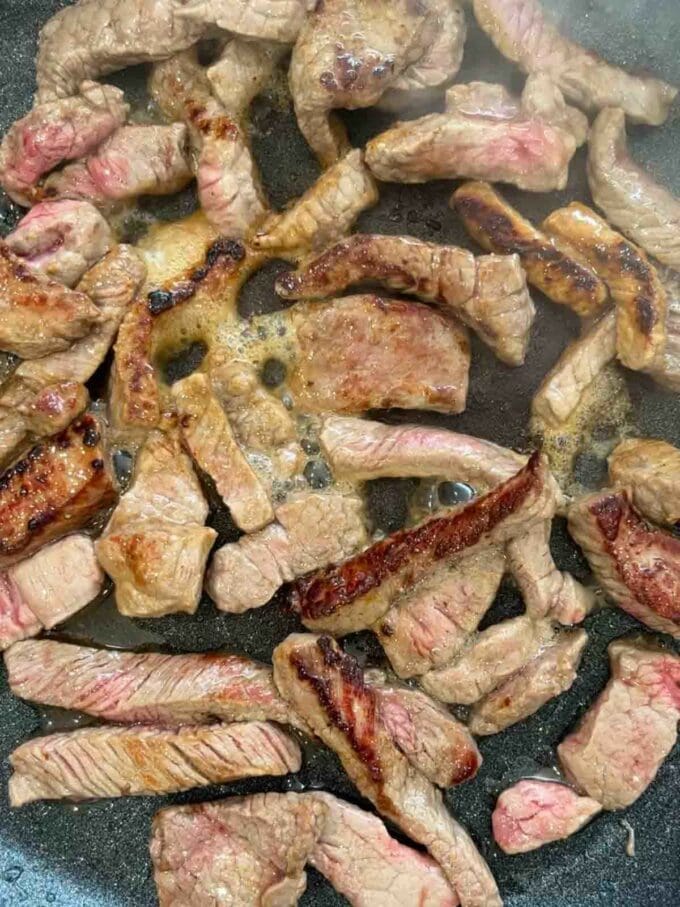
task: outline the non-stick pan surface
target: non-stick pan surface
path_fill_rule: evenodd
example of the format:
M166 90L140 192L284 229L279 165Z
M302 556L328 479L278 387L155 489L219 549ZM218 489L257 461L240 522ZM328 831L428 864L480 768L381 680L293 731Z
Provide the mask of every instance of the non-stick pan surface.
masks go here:
M485 763L476 781L446 795L451 808L472 833L490 863L508 907L673 907L680 904L679 748L663 765L651 789L624 816L636 832L635 856L626 855L627 832L618 813L606 814L568 841L525 856L504 857L491 841L489 820L496 794L519 774L554 763L554 747L603 686L609 673L605 651L610 639L640 628L632 619L611 608L587 620L590 640L578 679L570 691L545 707L533 719L480 743ZM310 747L301 774L291 779L249 782L167 798L124 799L83 805L39 804L10 812L5 794L10 750L28 737L51 729L73 727L79 719L53 711L43 714L9 695L3 669L0 686L0 907L59 905L63 907L146 907L156 903L148 850L151 817L162 805L257 791L322 788L359 803L359 798L332 753ZM468 409L461 417L446 418L424 414L389 416L447 426L515 447L526 447L529 403L538 383L577 329L576 318L534 295L540 308L527 365L515 371L505 368L476 343ZM133 631L106 601L63 627L58 637L121 646L165 647L171 651L224 648L269 661L273 646L298 625L277 603L241 616L220 615L205 601L196 617L137 622ZM572 35L614 62L632 69L649 69L680 85L680 5L678 0L550 0L546 4ZM33 62L38 27L63 4L57 0L0 0L0 131L29 108L34 87ZM255 151L275 205L300 194L315 178L316 167L294 123L294 117L278 98L257 101L254 112ZM388 233L409 233L425 239L471 245L447 206L452 184L434 183L421 187L383 186L379 206L365 214L357 229ZM636 432L680 443L680 404L646 380L628 376ZM680 119L677 113L662 129L632 129L631 145L638 159L680 196ZM520 87L522 79L472 24L460 80L483 79ZM534 220L573 198L588 200L583 151L574 162L568 190L547 195L507 194ZM394 525L402 515L402 485L379 482L370 492L373 509L383 524ZM242 299L242 314L273 308L272 266L246 286ZM584 578L588 570L561 526L555 526L554 549L559 565ZM370 110L346 116L356 145L388 123L387 116ZM329 907L345 901L312 871L302 904ZM605 464L590 455L577 463L581 479L597 486ZM507 586L493 610L493 618L520 611L518 595ZM363 636L347 641L354 651L372 660L381 658L376 645ZM132 91L144 84L139 70L116 81ZM224 513L213 518L226 540L231 530ZM5 206L0 214L5 233L14 213ZM176 217L180 209L163 203L162 216ZM612 429L603 423L603 438Z

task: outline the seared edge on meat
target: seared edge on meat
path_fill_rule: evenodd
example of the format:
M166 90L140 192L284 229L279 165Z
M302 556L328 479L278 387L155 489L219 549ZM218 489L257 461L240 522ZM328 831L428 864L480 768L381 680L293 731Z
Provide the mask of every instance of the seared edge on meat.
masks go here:
M602 810L601 804L589 797L580 796L576 791L562 783L526 779L521 781L502 792L498 799L491 820L494 840L506 854L526 853L553 842L565 839L580 830Z
M627 490L616 491L604 490L578 500L569 510L568 521L570 533L582 549L599 583L607 594L622 608L653 629L680 638L680 539L662 530L653 528L643 521L634 509Z
M549 237L536 228L505 200L490 184L482 182L466 182L451 197L451 205L459 215L470 235L487 251L519 256L529 282L554 302L566 305L584 317L598 314L608 299L608 291L604 282L576 251L554 238Z
M449 814L438 791L401 753L380 719L378 702L374 691L367 685L355 660L345 654L331 638L309 635L291 635L274 650L274 677L279 690L294 709L304 716L316 734L338 754L346 771L361 793L372 801L380 812L393 821L409 836L426 847L437 861L465 907L495 907L501 903L495 883L486 865L467 834Z
M12 752L10 762L13 771L9 781L10 804L15 807L43 799L83 799L167 793L247 778L286 774L300 770L301 758L299 745L273 724L253 722L231 725L187 726L177 729L99 727L32 739Z
M607 63L595 54L563 36L546 17L539 0L474 0L474 11L478 22L504 56L516 63L527 73L546 73L557 84L567 97L586 110L612 106L622 107L633 122L659 125L665 121L677 91L674 87L658 79L630 74L618 67Z
M631 439L620 442L608 459L610 479L615 486L630 489L634 507L652 521L656 523L672 526L680 522L680 450L664 441L649 439Z

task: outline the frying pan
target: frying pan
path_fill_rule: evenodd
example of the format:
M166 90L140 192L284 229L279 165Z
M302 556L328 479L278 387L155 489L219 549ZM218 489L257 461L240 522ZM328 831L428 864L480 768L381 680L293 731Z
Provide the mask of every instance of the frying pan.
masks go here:
M520 775L554 763L554 747L598 693L608 678L606 647L614 637L640 630L636 622L616 609L607 609L586 620L590 639L577 681L569 692L541 709L532 719L479 743L485 762L477 780L445 795L449 806L473 834L496 877L508 907L671 907L680 903L679 747L667 758L650 790L623 815L636 831L635 857L626 856L627 832L618 813L607 813L569 840L523 856L505 857L490 839L490 815L497 793ZM10 750L32 735L79 725L83 718L54 710L39 711L9 695L3 669L0 684L0 907L15 905L74 907L152 907L156 902L148 852L151 817L161 806L258 791L322 788L358 803L362 802L332 753L309 745L301 772L295 778L251 781L164 798L125 799L74 806L45 802L10 812L5 795ZM430 414L384 414L387 419L441 425L519 448L528 447L527 426L530 400L541 379L579 327L574 315L546 302L534 291L539 312L526 365L513 371L500 365L484 347L475 342L468 410L459 417L443 417ZM173 652L223 648L268 661L274 645L299 625L277 602L241 616L221 615L205 600L194 618L176 617L133 623L118 616L109 597L70 621L55 635L62 639L125 647L163 648ZM677 0L547 0L546 4L569 33L610 60L632 69L648 69L680 85L680 6ZM33 61L38 27L64 3L59 0L0 0L0 131L29 108L33 91ZM311 185L318 170L295 125L291 110L266 95L255 103L253 119L254 149L274 204L281 205ZM472 246L447 206L452 184L433 183L422 186L383 185L379 205L362 216L358 229ZM633 408L632 425L637 433L680 443L680 402L642 377L626 375ZM680 195L680 118L677 113L660 129L632 128L631 145L637 159ZM501 81L518 90L523 80L472 23L460 80ZM535 221L573 198L588 200L583 150L572 164L569 186L564 192L540 196L508 191L509 200ZM393 529L404 516L405 482L373 482L368 493L375 522ZM276 308L272 285L277 266L270 264L246 285L239 305L244 315ZM558 520L552 544L558 565L585 580L588 569ZM386 126L390 117L375 111L360 111L345 116L353 141L357 145ZM313 870L302 904L329 907L346 903ZM595 487L604 478L605 462L589 454L576 461L578 478ZM510 585L505 585L486 622L520 612L521 601ZM378 663L382 657L377 644L362 634L346 641L349 648L362 659ZM190 193L155 208L161 217L176 217L193 203ZM211 519L223 542L236 538L227 514L217 508ZM145 72L136 70L114 80L133 95L141 93ZM183 374L192 367L192 353L174 363L172 371ZM0 218L5 233L15 213L4 204ZM617 427L602 424L604 438Z

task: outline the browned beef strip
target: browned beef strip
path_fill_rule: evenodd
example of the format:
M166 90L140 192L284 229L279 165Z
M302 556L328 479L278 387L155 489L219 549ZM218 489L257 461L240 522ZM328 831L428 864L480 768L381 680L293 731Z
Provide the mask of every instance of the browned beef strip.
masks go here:
M664 441L651 439L631 439L621 442L609 457L609 475L614 485L631 489L634 507L655 523L673 525L680 522L680 450Z
M501 903L496 885L487 867L468 835L449 814L437 789L402 755L380 719L378 700L374 691L366 684L356 661L344 653L331 638L308 635L291 635L274 651L274 676L279 690L287 700L308 722L318 736L339 755L345 769L362 794L370 799L381 813L396 823L404 832L427 848L440 865L459 897L463 907L495 907Z

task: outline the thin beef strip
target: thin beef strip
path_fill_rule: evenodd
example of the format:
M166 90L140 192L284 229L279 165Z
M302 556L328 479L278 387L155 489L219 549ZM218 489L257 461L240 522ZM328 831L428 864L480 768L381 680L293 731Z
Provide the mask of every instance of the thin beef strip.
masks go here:
M294 42L304 21L307 11L313 9L315 5L314 0L173 0L173 6L179 19L211 26L246 37L280 42L289 44Z
M286 52L286 46L280 43L261 41L252 41L234 36L227 44L217 60L205 71L214 95L229 113L240 115L246 111L253 100L266 86Z
M295 710L301 714L320 738L338 754L346 771L361 793L373 802L376 808L416 841L424 845L440 865L464 907L493 907L501 903L494 880L470 838L447 811L440 793L400 752L380 718L379 705L374 691L367 685L355 660L345 654L331 638L308 635L291 635L274 651L274 676L279 690Z
M600 586L619 606L653 629L680 638L680 539L662 530L650 527L636 512L626 490L616 491L606 490L580 499L569 510L569 531L584 552Z
M620 442L608 459L610 479L615 486L631 489L633 506L652 521L659 524L672 526L680 522L680 450L664 441L649 439L631 439Z

